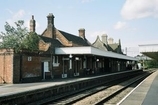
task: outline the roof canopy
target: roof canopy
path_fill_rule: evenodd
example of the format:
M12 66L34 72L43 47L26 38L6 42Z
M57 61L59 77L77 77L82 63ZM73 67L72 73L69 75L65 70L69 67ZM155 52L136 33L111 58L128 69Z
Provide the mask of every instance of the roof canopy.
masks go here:
M114 58L127 60L138 61L138 59L133 57L126 56L121 54L119 54L109 51L105 51L89 46L85 47L68 47L56 48L55 50L55 54L60 54L65 55L69 54L88 55L88 54L91 55L101 56L105 57L109 57Z

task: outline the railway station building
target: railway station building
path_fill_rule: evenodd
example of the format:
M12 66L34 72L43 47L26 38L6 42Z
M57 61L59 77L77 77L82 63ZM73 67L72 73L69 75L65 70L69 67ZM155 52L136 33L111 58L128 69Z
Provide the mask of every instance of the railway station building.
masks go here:
M13 49L0 49L0 60L1 64L0 69L0 83L12 83L29 82L33 82L42 81L60 78L68 78L81 77L105 74L106 73L122 71L128 70L132 68L127 68L127 62L131 64L135 70L137 60L136 58L130 57L123 54L121 50L121 40L117 44L113 43L113 39L107 40L107 35L102 35L102 41L97 37L95 42L92 45L86 38L85 28L78 29L78 35L74 35L64 31L57 29L54 24L54 16L51 12L47 17L47 27L40 36L39 47L40 51L32 53L26 52L20 53L22 54L15 53ZM30 21L30 31L35 32L36 22L33 15Z

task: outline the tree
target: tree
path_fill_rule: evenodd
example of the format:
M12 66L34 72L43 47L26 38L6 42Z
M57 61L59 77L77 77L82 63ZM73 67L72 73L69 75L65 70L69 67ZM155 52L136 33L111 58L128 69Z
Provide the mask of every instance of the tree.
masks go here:
M148 60L150 61L146 61L146 66L149 68L158 68L158 61L156 60Z
M2 39L2 42L0 44L0 48L13 49L14 49L14 50L16 53L22 51L24 49L28 49L26 50L31 51L38 50L38 44L39 38L37 34L33 32L30 33L24 25L24 21L22 20L18 20L20 21L15 22L15 27L11 26L10 24L6 22L5 26L4 27L6 32L5 33L3 32L0 33L0 39Z
M22 45L23 50L24 49L28 49L26 50L33 52L34 51L38 51L39 50L38 45L40 39L38 35L34 32L30 32L29 35L26 36L26 38L24 38Z

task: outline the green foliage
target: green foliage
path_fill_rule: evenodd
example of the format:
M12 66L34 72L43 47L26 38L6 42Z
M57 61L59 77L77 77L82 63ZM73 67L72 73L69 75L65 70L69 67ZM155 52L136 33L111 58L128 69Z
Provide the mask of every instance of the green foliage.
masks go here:
M145 61L145 65L149 68L158 68L158 61L154 60L148 60L150 61Z
M16 53L22 51L24 49L28 49L26 50L31 51L38 50L38 44L37 46L39 38L37 34L35 33L29 33L27 29L24 25L24 21L20 20L16 22L15 23L15 27L14 27L10 25L8 25L10 24L6 22L5 26L4 27L6 32L5 33L3 32L0 33L0 39L2 39L2 42L0 44L0 48L7 48L7 49L9 48L14 49Z
M32 52L35 51L39 50L38 47L39 38L37 34L35 32L31 32L31 33L28 34L30 35L27 35L22 44L24 49L26 49Z

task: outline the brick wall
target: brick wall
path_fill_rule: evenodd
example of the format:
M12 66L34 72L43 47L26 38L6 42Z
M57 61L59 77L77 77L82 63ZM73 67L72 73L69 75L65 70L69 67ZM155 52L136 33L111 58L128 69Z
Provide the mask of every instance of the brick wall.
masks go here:
M10 50L2 49L0 51L0 83L13 83L13 53L14 55L13 50Z
M20 60L21 58L19 54L14 54L14 58L13 71L13 83L18 83L22 80L19 79L21 79L20 74L21 67L19 66L21 65Z
M51 74L55 75L56 72L53 72L51 66L52 66L50 62L51 62L51 57L49 56L44 56L33 54L34 55L21 54L23 55L13 53L13 50L6 50L2 49L4 50L0 50L0 84L3 83L13 83L26 82L30 82L41 81L43 78L43 72L45 71L42 71L42 62L49 62L49 72L45 73L46 74L45 78L47 79L47 75L49 77L51 77ZM59 70L58 68L57 72Z
M41 74L42 71L41 70L41 61L39 56L24 56L23 54L22 61L22 78L37 77L41 76L42 72Z
M50 61L51 63L51 58L50 56L34 55L23 55L22 58L22 64L21 62L22 66L21 73L22 82L34 82L43 80L44 78L47 79L51 79L51 75L52 71L51 65ZM49 71L44 73L44 71L42 67L43 62L47 62L49 63L48 67L49 65L48 69L49 67ZM45 77L44 75L45 73Z

